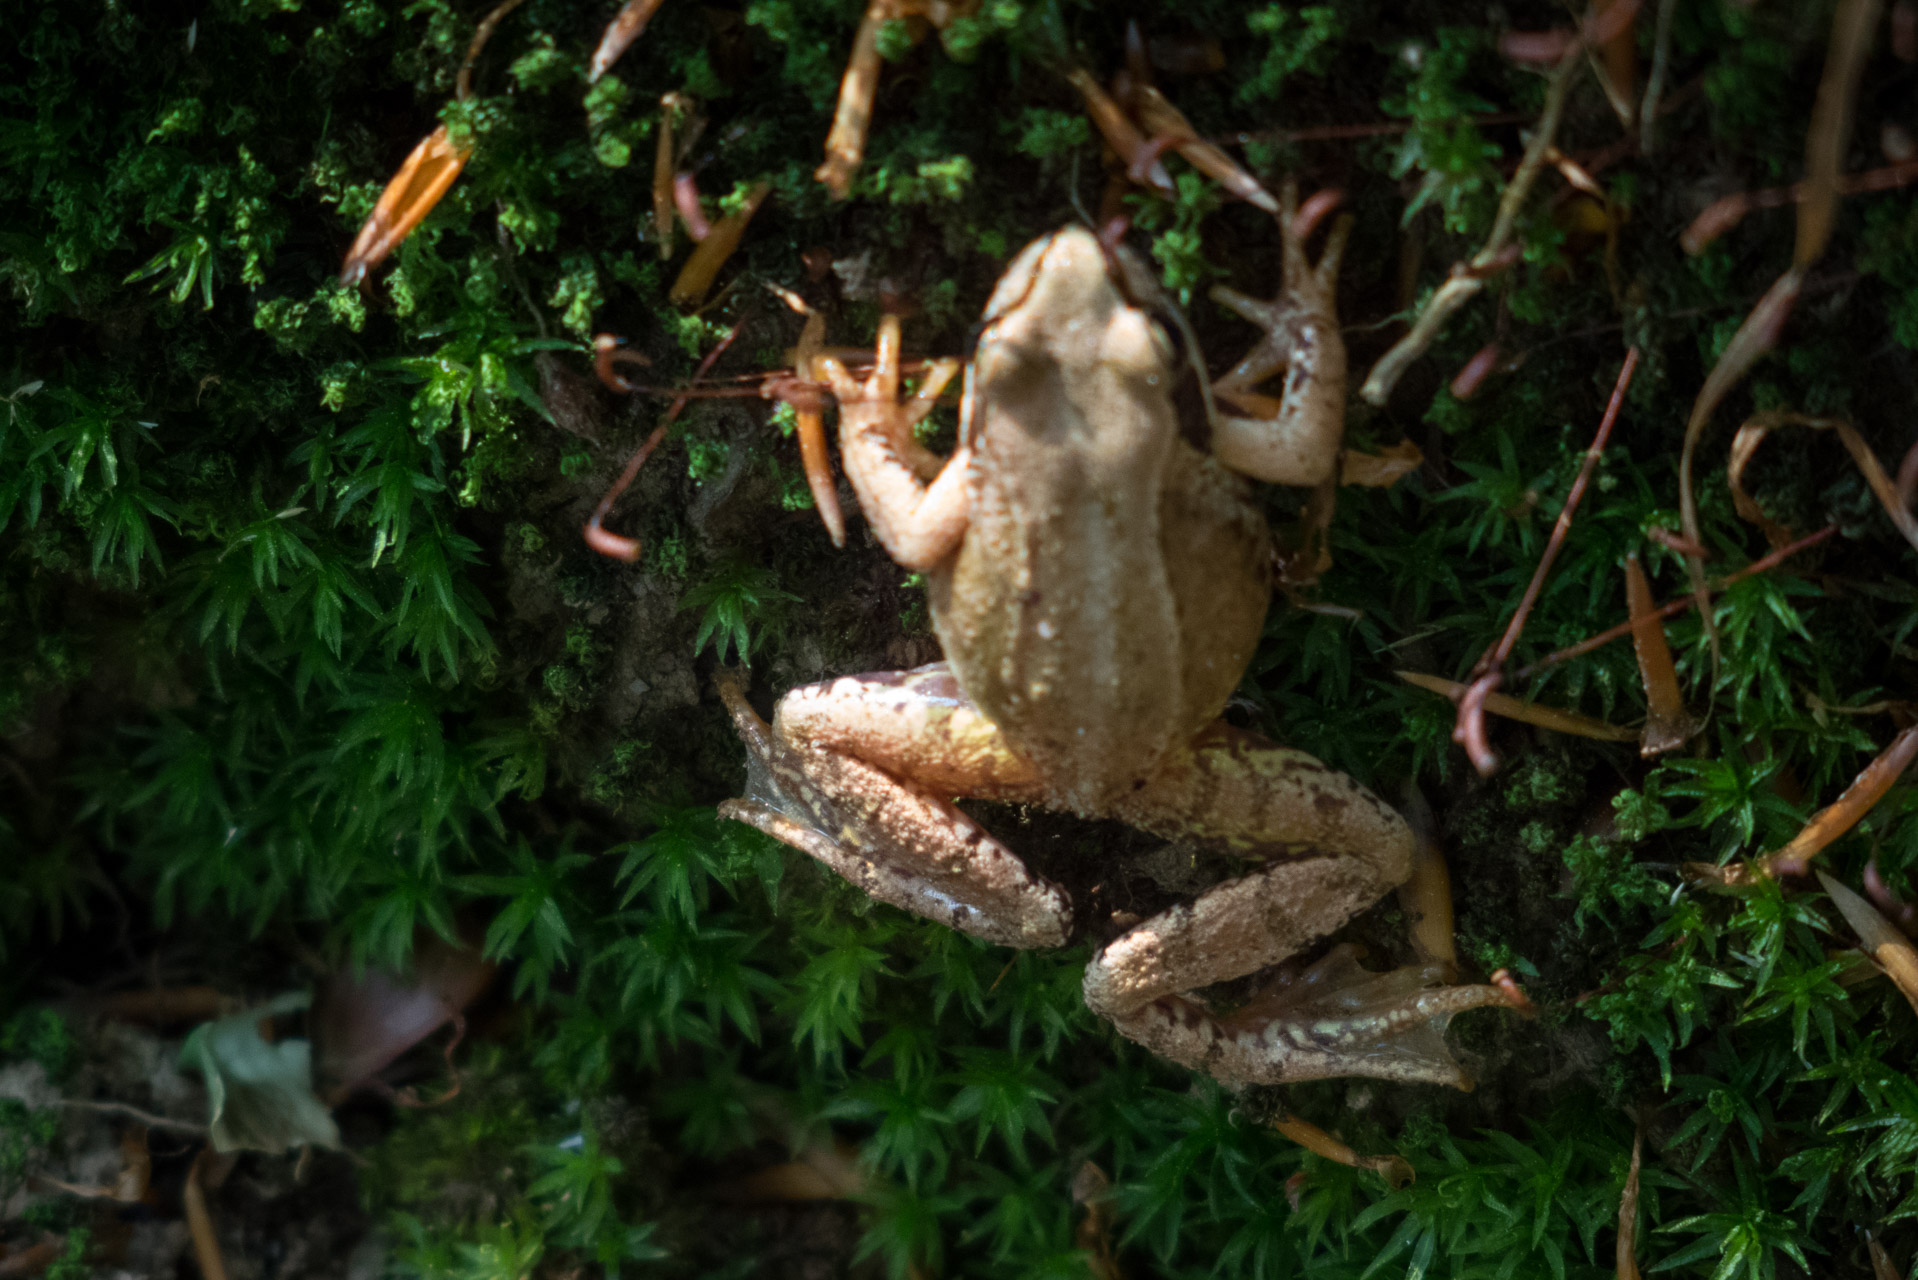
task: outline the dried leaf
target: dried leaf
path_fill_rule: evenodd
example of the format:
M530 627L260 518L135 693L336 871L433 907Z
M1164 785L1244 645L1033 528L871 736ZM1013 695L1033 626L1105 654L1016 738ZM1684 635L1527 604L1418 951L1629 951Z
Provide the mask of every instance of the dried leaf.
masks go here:
M1149 84L1134 83L1127 104L1143 129L1153 136L1172 139L1177 152L1199 172L1214 179L1230 194L1270 213L1278 214L1280 203L1234 160L1219 148L1201 138L1183 115L1161 92Z
M355 286L408 236L448 191L472 152L453 146L444 123L417 145L387 186L375 208L359 232L345 260L340 279L342 285Z
M1634 730L1612 725L1592 717L1535 703L1528 703L1511 696L1493 692L1484 697L1484 709L1494 714L1555 731L1593 739L1611 741L1637 741L1640 735ZM1466 694L1468 685L1433 675L1401 670L1396 673L1403 681L1458 701Z
M1797 413L1775 412L1757 415L1742 426L1731 446L1727 478L1739 516L1760 527L1774 548L1789 544L1796 536L1786 527L1770 520L1742 486L1742 473L1756 450L1770 432L1784 426L1799 426L1836 432L1896 529L1918 550L1918 524L1909 507L1908 500L1881 465L1870 446L1850 424L1840 419L1811 417Z
M1817 873L1819 881L1860 940L1862 949L1873 958L1891 979L1914 1009L1918 1013L1918 948L1874 909L1868 901L1820 869Z
M1066 71L1066 78L1082 95L1088 114L1108 145L1126 167L1131 168L1150 151L1145 137L1116 100L1083 67L1073 66ZM1145 170L1144 179L1154 188L1168 194L1173 192L1171 177L1155 158Z
M1636 554L1625 559L1628 610L1637 659L1647 697L1648 715L1641 737L1641 755L1650 758L1679 748L1696 732L1696 725L1685 708L1667 638L1648 583Z
M1635 1253L1643 1139L1643 1123L1636 1128L1627 1178L1622 1191L1619 1213L1615 1255L1617 1280L1640 1280L1640 1273L1635 1260Z
M497 966L483 959L478 950L454 946L435 936L416 947L411 975L397 976L375 968L355 975L347 971L335 972L324 985L314 1013L314 1035L319 1047L319 1076L328 1083L327 1098L335 1104L408 1050L456 1018L497 976Z
M753 187L742 207L713 225L711 233L695 247L669 292L669 300L680 307L695 306L704 299L718 272L736 249L750 220L772 190L771 183L762 181Z
M47 1235L30 1247L0 1258L0 1278L31 1277L41 1274L66 1251L66 1237Z
M183 1209L203 1280L227 1280L227 1274L214 1225L206 1202L205 1185L210 1180L209 1169L215 1157L211 1147L201 1149L189 1170L182 1194Z
M1799 208L1793 269L1803 272L1824 254L1834 224L1839 191L1839 174L1850 135L1858 86L1880 10L1879 0L1838 0L1833 16L1830 43L1806 138L1806 196Z
M305 992L282 995L263 1006L199 1026L186 1038L179 1055L181 1065L201 1073L208 1095L212 1147L214 1151L257 1150L277 1154L302 1143L334 1148L340 1147L339 1133L326 1107L313 1091L310 1044L297 1038L268 1045L260 1036L260 1021L305 1008L312 998Z
M670 259L673 249L672 229L675 212L675 161L673 117L682 100L676 92L662 96L660 121L656 143L655 165L652 177L652 198L655 233L662 261Z

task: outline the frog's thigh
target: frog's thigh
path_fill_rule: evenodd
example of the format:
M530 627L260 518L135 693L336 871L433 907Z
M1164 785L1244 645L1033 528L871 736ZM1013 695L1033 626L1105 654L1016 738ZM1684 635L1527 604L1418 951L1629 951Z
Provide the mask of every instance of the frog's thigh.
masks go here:
M1060 888L1034 875L1015 854L944 797L958 793L1020 798L1031 768L996 746L996 732L964 702L942 664L916 671L844 678L794 690L780 701L774 731L786 750L803 763L809 802L758 806L757 814L741 804L731 813L820 860L878 899L992 942L1018 947L1062 946L1070 919L1070 905Z
M1273 1083L1351 1074L1462 1085L1467 1081L1443 1044L1443 1025L1460 1010L1509 1000L1498 987L1429 988L1443 979L1437 967L1371 974L1335 951L1258 1016L1219 1020L1180 994L1279 962L1336 928L1410 874L1414 836L1397 814L1354 781L1305 755L1221 725L1208 730L1120 808L1119 816L1165 834L1215 839L1273 858L1272 864L1147 920L1107 946L1088 966L1084 992L1089 1006L1156 1053L1228 1081Z
M1006 746L1001 730L972 706L945 661L905 671L880 672L844 677L794 689L781 699L775 714L775 731L787 742L853 756L936 795L963 796L1019 803L1040 803L1045 792L1035 769Z

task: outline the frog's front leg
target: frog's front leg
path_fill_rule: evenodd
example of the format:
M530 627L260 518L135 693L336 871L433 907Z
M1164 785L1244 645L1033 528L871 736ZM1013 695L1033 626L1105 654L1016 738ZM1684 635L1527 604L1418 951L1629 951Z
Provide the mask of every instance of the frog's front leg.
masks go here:
M943 464L915 441L911 429L926 416L959 366L952 360L933 361L920 385L908 401L900 402L900 326L898 316L886 315L879 325L873 372L863 381L853 378L837 360L822 356L817 364L832 385L839 407L842 464L875 535L897 563L916 571L929 569L950 555L966 531L968 511L966 472L971 452L965 443Z
M1317 265L1309 263L1297 219L1297 185L1289 180L1283 188L1280 212L1283 278L1279 296L1268 302L1219 286L1209 296L1265 330L1266 336L1212 387L1217 399L1246 411L1250 417L1220 413L1212 425L1214 455L1234 470L1272 483L1316 486L1331 475L1342 443L1347 375L1346 353L1336 311L1336 280L1351 221L1342 217L1329 233ZM1284 370L1283 392L1276 398L1257 392L1258 384Z
M1063 946L1070 921L1070 904L1062 890L1030 872L1020 859L945 797L960 794L1021 801L1039 794L1030 766L1004 749L996 729L971 707L942 663L910 671L847 677L794 689L781 700L771 727L757 716L731 674L721 674L719 690L748 749L748 796L721 804L720 816L743 821L810 855L876 899L991 942L1021 948Z
M1471 1087L1469 1079L1444 1045L1443 1032L1453 1015L1468 1008L1513 1002L1508 990L1494 986L1445 987L1443 967L1432 964L1373 974L1358 967L1348 947L1337 949L1282 989L1271 989L1226 1019L1217 1017L1181 994L1277 964L1344 923L1411 874L1415 838L1401 817L1359 784L1306 755L1218 723L1172 757L1114 815L1162 834L1213 841L1270 864L1142 923L1108 945L1089 965L1085 979L1086 1002L1131 1038L1160 1055L1233 1083L1278 1083L1350 1075Z

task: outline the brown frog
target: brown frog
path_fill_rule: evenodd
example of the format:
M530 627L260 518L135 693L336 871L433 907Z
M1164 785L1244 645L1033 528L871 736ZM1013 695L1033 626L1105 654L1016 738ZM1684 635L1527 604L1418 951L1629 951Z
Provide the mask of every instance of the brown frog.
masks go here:
M1024 948L1064 944L1072 912L1066 898L950 801L962 795L1120 819L1169 838L1203 841L1265 866L1134 926L1095 955L1083 980L1088 1005L1154 1052L1231 1082L1282 1082L1351 1074L1470 1086L1442 1039L1456 1011L1513 1000L1500 986L1443 986L1443 965L1367 973L1344 947L1223 1019L1183 993L1253 972L1299 952L1412 875L1415 838L1400 815L1348 776L1218 718L1255 650L1269 599L1272 553L1267 526L1238 470L1271 481L1311 485L1332 474L1339 452L1346 370L1332 294L1346 227L1337 226L1315 267L1293 225L1294 194L1286 192L1282 292L1273 304L1216 294L1271 334L1220 386L1242 391L1283 366L1287 380L1274 417L1210 416L1210 454L1186 442L1172 402L1183 369L1154 310L1176 317L1139 261L1072 227L1033 243L1013 261L992 296L962 402L960 439L949 460L928 453L911 435L957 367L945 361L901 404L897 320L882 324L875 371L863 383L826 364L840 404L843 463L876 535L900 564L923 573L945 661L913 671L848 676L789 691L768 727L729 678L720 687L750 753L749 795L720 809L812 855L879 899L993 942Z

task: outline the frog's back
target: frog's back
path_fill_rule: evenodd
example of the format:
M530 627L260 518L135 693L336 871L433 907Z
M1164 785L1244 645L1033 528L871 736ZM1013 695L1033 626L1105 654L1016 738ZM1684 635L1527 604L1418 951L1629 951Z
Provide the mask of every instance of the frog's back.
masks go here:
M989 308L974 372L979 409L967 429L972 446L967 536L952 562L930 576L932 613L946 654L967 694L1052 783L1060 802L1086 813L1102 812L1141 782L1166 749L1217 715L1256 642L1265 604L1263 524L1231 477L1180 441L1170 398L1169 352L1162 334L1106 280L1104 258L1091 235L1074 229L1040 242L1014 262Z

